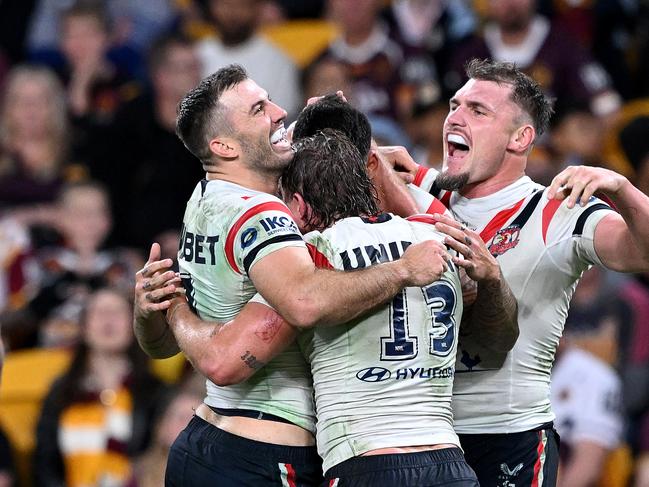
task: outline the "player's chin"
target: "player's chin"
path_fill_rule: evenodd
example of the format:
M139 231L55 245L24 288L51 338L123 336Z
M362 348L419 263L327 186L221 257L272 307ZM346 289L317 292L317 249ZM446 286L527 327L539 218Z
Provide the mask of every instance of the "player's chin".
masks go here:
M290 142L283 140L279 142L274 144L271 143L271 150L276 154L281 156L288 153L292 159L292 147Z
M275 157L287 165L292 161L294 153L290 145L286 148L280 147L272 147Z

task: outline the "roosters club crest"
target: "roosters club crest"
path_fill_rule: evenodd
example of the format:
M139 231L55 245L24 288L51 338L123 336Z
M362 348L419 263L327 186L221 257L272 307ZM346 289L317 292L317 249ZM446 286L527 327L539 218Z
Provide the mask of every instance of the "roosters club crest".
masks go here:
M490 253L495 257L503 254L518 245L520 233L520 227L513 225L500 230L499 230L493 238L489 248Z

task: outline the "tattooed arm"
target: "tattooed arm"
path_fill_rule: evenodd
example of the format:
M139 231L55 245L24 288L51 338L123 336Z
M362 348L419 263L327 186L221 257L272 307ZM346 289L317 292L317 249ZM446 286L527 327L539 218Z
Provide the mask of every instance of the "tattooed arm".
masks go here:
M192 312L184 298L176 298L172 302L167 314L167 320L179 346L196 369L217 385L222 386L238 383L247 379L274 357L292 343L297 334L297 330L282 319L273 309L264 304L252 301L245 305L234 320L223 324L202 320Z
M516 342L519 332L517 317L518 306L517 301L499 269L498 276L494 278L480 280L477 284L477 294L475 302L464 313L461 325L465 331L474 336L476 341L486 348L499 352L507 352L511 350Z
M478 343L484 347L497 352L507 352L512 349L519 335L517 300L503 276L500 267L483 242L479 235L452 219L439 215L433 215L438 221L436 228L447 235L443 242L463 256L453 258L453 262L464 269L468 277L477 282L477 293L474 303L464 311L461 325L463 332L471 334ZM463 282L463 290L466 295L465 287Z

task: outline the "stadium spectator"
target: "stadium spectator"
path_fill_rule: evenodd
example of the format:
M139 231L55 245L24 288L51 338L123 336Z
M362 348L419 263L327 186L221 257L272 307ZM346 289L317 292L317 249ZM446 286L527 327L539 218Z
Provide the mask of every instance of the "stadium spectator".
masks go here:
M551 387L551 404L556 417L555 424L561 438L560 452L561 464L559 485L576 487L594 485L601 479L609 454L624 443L625 420L622 399L622 381L619 372L624 361L625 349L631 321L631 309L618 295L620 277L596 266L585 272L576 289L571 302L558 352L558 359L553 368Z
M607 167L606 161L602 159L604 148L605 127L601 120L593 114L586 103L578 104L574 103L567 106L557 106L551 126L547 143L549 145L557 165L556 173L570 165L586 165Z
M596 485L602 474L608 455L620 445L623 437L624 421L622 413L621 381L615 369L609 364L590 353L577 347L568 345L559 355L552 374L551 395L552 407L556 416L556 428L561 436L561 466L558 485L562 487L585 487Z
M110 123L120 105L136 96L139 91L139 86L130 75L107 57L110 44L111 26L108 16L103 6L94 0L79 0L62 12L60 20L61 25L59 42L64 61L58 72L66 87L68 104L74 127L74 144L75 156L85 160L92 143L91 138L95 130Z
M600 62L611 77L616 90L626 99L642 95L633 91L630 67L631 53L638 55L636 51L638 38L634 38L634 30L640 27L638 20L643 2L622 0L575 1L571 0L538 0L538 10L552 19L558 28L567 32Z
M192 43L184 37L172 34L158 39L151 47L148 53L148 67L151 89L122 107L109 127L101 132L94 143L90 164L91 175L106 185L110 192L115 223L115 228L111 238L113 244L134 246L141 249L149 246L152 241L159 239L162 232L171 231L177 234L182 222L186 200L198 182L204 175L197 160L183 145L175 134L176 107L183 96L200 81L200 64ZM151 213L151 202L156 204L159 211Z
M56 76L46 68L22 65L13 68L8 77L0 121L0 203L5 209L35 203L50 203L56 198L65 178L65 165L69 155L69 126L64 92Z
M133 457L143 452L149 445L155 410L165 388L150 374L146 358L133 339L131 307L129 301L122 293L109 288L102 288L93 293L88 299L83 320L83 338L74 350L72 360L66 372L53 385L44 401L38 425L33 470L35 484L41 486L125 485L130 477Z
M608 74L576 40L550 20L536 13L536 0L488 0L488 21L480 33L462 43L454 54L446 80L450 84L446 87L454 92L466 79L463 73L464 63L473 58L489 58L504 62L513 62L538 82L549 97L556 97L559 104L578 101L588 103L592 112L597 116L612 118L621 106L621 98L613 88Z
M26 213L28 218L24 219L20 216L26 214L17 210L0 218L0 313L19 309L24 306L28 299L32 297L34 288L30 288L30 268L31 242L28 225L36 220L50 224L52 219L49 215L56 210L37 210L36 213L40 213L42 217L34 218L34 211L30 209Z
M207 4L210 17L218 32L218 37L212 37L199 42L198 51L203 67L202 75L206 76L231 63L240 64L263 86L267 89L272 99L287 110L288 114L296 114L301 105L301 97L297 68L287 55L264 38L257 31L257 18L261 0L209 0Z
M305 99L322 96L339 91L343 92L345 97L350 103L354 104L355 97L352 88L352 82L348 67L345 63L328 56L324 56L319 58L304 69L302 73L302 87Z
M145 51L152 41L172 27L179 13L178 1L172 0L81 0L87 4L92 4L103 8L111 27L109 40L110 44L107 56L124 71L139 78L145 74L140 68L141 60L140 53ZM61 28L61 20L63 13L79 0L36 0L24 6L23 10L29 7L33 8L25 43L27 57L35 62L43 62L58 67L63 63L59 47Z
M382 10L381 15L388 25L391 38L401 46L405 59L403 71L414 73L431 73L430 79L425 80L424 87L430 86L438 90L443 84L443 78L448 68L449 61L459 42L473 33L477 25L476 15L466 0L455 1L445 0L432 1L424 0L395 0Z
M163 486L169 450L175 439L190 420L196 407L201 404L204 394L202 381L200 390L196 390L186 386L185 383L180 384L161 404L162 410L153 428L153 434L150 446L137 460L133 470L134 476L128 487L158 487Z
M351 75L355 107L369 115L379 115L398 120L409 111L415 87L436 79L428 63L417 63L420 69L406 70L404 54L402 47L389 37L389 29L379 16L382 4L379 0L364 0L353 2L342 0L329 0L328 5L330 19L340 27L341 33L321 56L331 57L347 65Z
M37 283L32 283L35 292L24 308L3 316L13 348L39 345L44 346L69 346L77 342L80 334L80 314L89 293L106 284L128 290L131 286L130 277L141 261L137 255L125 250L104 250L102 247L112 223L107 192L103 187L94 182L86 181L65 186L60 193L57 211L49 222L60 235L61 242L33 250L33 258L40 271Z

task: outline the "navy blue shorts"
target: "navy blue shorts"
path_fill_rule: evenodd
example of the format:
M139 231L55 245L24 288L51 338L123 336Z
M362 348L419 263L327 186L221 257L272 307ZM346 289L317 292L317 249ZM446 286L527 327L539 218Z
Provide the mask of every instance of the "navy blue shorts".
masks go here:
M165 485L169 487L204 486L234 487L244 486L257 487L264 486L309 487L320 485L322 481L322 472L321 461L315 447L293 447L260 442L240 437L221 430L195 415L188 425L180 434L171 447L166 470Z
M460 487L479 487L476 475L466 462L461 450L457 448L447 448L413 453L361 456L347 460L329 469L325 475L324 487L416 487L435 487L439 486Z
M465 452L466 460L476 473L482 487L497 487L514 485L518 487L552 487L556 486L559 460L559 437L550 422L537 429L524 432L508 434L481 434L459 435L462 446Z

